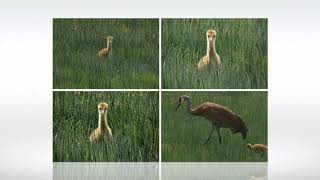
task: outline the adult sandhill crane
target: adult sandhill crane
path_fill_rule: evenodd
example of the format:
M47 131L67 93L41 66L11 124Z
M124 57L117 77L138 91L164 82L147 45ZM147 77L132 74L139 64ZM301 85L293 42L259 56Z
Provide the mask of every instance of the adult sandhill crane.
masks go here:
M90 141L93 142L99 142L103 140L107 140L111 141L112 139L112 131L107 122L107 118L108 104L104 102L102 102L98 104L99 120L98 122L99 126L91 133L90 137Z
M248 129L246 127L245 123L241 118L240 116L233 112L228 108L221 105L209 102L204 103L197 107L198 108L193 109L191 104L191 100L189 96L184 95L179 97L178 106L177 104L176 111L177 111L183 101L187 103L187 109L190 114L198 116L201 116L207 119L211 122L212 126L212 128L209 136L205 142L206 143L210 140L213 130L216 129L218 134L220 145L221 143L221 138L219 129L222 127L223 128L229 128L234 134L236 133L240 133L243 137L243 139L246 139Z
M99 58L104 58L109 56L112 52L112 48L113 36L108 36L106 40L107 40L107 48L104 48L100 50L98 54Z
M266 152L268 150L268 146L263 144L255 144L253 145L249 143L246 145L247 148L256 152Z
M220 56L217 54L215 46L216 36L216 31L212 29L209 29L206 34L207 36L207 54L201 58L201 59L197 65L198 70L201 70L205 68L213 62L214 63L219 67L221 66L221 63Z

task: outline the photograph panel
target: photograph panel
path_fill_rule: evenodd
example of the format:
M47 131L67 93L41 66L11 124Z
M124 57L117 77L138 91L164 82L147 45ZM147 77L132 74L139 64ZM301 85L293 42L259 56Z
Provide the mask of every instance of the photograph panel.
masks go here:
M162 134L162 161L165 162L267 162L268 149L267 92L261 91L239 92L230 91L226 92L162 92L162 118L161 122Z
M268 65L268 19L162 19L162 33L161 37L162 55L162 88L167 89L267 89Z
M159 84L159 19L53 19L53 85L54 89L153 89L158 88Z
M159 97L158 92L81 92L77 91L73 92L56 92L53 93L53 161L56 162L159 162Z

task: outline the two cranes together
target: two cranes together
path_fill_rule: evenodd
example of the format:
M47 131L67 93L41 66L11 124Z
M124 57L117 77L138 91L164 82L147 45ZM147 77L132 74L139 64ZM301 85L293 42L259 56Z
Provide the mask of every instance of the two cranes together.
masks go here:
M218 136L220 145L222 141L220 133L220 128L226 128L230 129L233 134L239 133L242 135L243 139L246 139L248 130L245 123L241 117L228 108L224 106L217 104L209 102L204 103L195 108L192 108L192 105L190 97L185 95L179 96L179 100L176 108L176 112L184 101L187 105L187 110L190 114L203 117L210 121L211 125L211 131L208 137L205 142L206 144L210 139L214 130L216 129ZM247 144L247 148L259 152L267 151L267 146L262 144L254 144L256 145Z

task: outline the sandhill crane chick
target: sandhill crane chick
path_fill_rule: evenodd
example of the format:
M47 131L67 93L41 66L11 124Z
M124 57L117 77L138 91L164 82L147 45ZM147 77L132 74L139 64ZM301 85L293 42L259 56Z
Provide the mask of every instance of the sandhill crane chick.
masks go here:
M221 105L209 102L204 103L197 107L198 108L193 109L191 104L191 100L189 96L184 95L179 97L178 106L177 104L176 111L177 111L183 101L187 103L187 110L190 114L203 117L210 121L212 126L212 128L209 136L205 142L205 143L209 141L211 137L213 130L216 129L218 134L220 145L221 143L221 138L219 129L222 127L223 128L229 128L234 134L236 133L240 133L243 137L243 139L246 139L248 130L245 123L240 116L233 112L228 108Z
M103 140L107 140L111 141L112 139L112 131L108 124L107 118L108 104L104 102L102 102L98 104L99 119L98 120L98 128L97 128L91 133L90 137L90 141L93 142L99 142Z
M105 58L111 55L112 51L113 36L108 36L106 40L107 42L107 47L100 50L98 54L99 58Z
M221 65L221 63L220 56L217 54L215 46L216 36L217 34L215 30L211 29L209 29L206 34L207 38L207 54L201 58L201 59L197 65L198 70L202 70L203 69L209 65L214 61L213 63L217 63L216 64L219 68Z
M265 152L269 149L268 148L266 145L262 144L255 144L253 145L249 143L246 145L247 148L255 152Z

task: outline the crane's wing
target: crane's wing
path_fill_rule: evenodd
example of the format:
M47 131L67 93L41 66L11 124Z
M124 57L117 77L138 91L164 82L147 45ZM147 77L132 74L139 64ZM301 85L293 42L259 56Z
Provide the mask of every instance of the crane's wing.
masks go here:
M220 124L222 126L228 126L232 125L235 121L236 117L235 113L234 113L228 108L218 104L207 102L208 103L204 103L193 110L193 113L196 115L202 116L210 120L212 120L216 123Z

